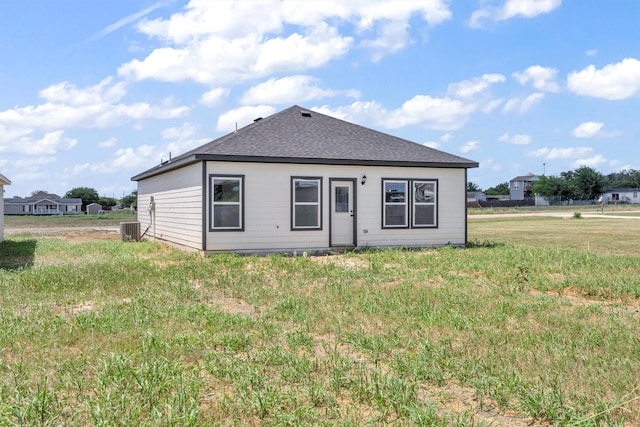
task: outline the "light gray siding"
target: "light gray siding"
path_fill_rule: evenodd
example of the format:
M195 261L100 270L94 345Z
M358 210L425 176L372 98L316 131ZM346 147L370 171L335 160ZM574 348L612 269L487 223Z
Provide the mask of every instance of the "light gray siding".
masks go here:
M197 163L160 175L138 181L138 213L137 217L141 224L141 232L146 232L145 238L164 240L184 247L198 250L202 250L202 163ZM155 207L155 213L150 207L152 196Z
M206 251L239 251L318 250L329 248L329 202L329 178L356 179L357 222L356 227L357 245L361 247L376 247L395 246L412 247L437 246L449 244L462 245L466 244L466 190L465 169L439 168L322 165L274 164L231 162L207 162L206 175L244 175L244 231L209 231L210 193L207 189L206 216ZM426 228L382 229L382 182L382 178L417 179L438 179L438 228ZM291 231L291 180L293 176L322 178L322 230ZM361 177L366 174L367 182L361 186Z

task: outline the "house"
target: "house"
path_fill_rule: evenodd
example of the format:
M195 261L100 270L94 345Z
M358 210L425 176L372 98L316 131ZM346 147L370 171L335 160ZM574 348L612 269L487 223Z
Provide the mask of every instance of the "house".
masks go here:
M510 180L509 193L510 191L510 200L530 200L534 198L534 194L532 192L533 183L538 181L539 177L531 173L527 173L529 174L522 176L518 176Z
M103 209L101 204L95 203L91 203L86 206L86 213L89 214L95 214L104 213Z
M1 174L0 175L0 241L1 243L4 239L4 186L11 184L11 181Z
M605 204L617 204L640 203L640 188L619 188L615 189L606 189L604 193L601 198Z
M256 119L253 123L132 177L137 182L138 218L144 236L205 253L226 252L251 253L309 253L367 247L429 247L449 244L463 246L467 242L466 197L467 168L479 167L476 162L293 105L269 117Z
M56 194L52 194L41 191L36 193L30 197L26 198L16 197L4 200L4 210L6 215L56 215L78 214L82 212L82 199L78 198L62 198Z
M467 191L467 202L470 203L485 201L487 200L487 197L484 192L480 191Z

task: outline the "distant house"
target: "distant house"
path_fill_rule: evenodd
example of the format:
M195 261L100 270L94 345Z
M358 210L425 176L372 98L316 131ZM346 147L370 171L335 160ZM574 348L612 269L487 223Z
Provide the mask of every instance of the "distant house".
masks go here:
M485 201L487 200L487 197L484 192L480 191L467 191L467 202L470 203Z
M44 192L39 192L28 198L16 197L4 200L4 213L7 215L57 215L78 214L82 212L82 199L78 198L62 198L57 195Z
M640 203L640 188L619 188L615 189L607 189L602 196L603 203L608 204L615 204L622 203L620 204Z
M528 174L523 176L518 176L510 180L509 193L510 191L510 200L516 201L519 200L531 200L535 197L532 191L533 183L539 180L539 177L531 173Z
M477 162L440 151L403 139L296 106L292 106L269 117L256 119L253 123L132 177L137 182L138 220L146 236L205 253L226 252L254 253L281 252L296 253L341 250L345 248L464 246L467 240L466 195L467 169L478 167Z
M4 196L4 186L11 184L11 181L1 174L0 175L0 242L4 241L4 202L3 204Z
M86 213L89 214L97 214L102 213L104 212L102 207L103 206L97 203L91 203L86 206Z

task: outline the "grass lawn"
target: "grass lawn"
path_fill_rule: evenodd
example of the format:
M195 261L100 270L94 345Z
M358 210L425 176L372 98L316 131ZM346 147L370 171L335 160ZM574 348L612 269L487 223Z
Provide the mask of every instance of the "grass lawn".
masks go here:
M320 257L243 257L231 255L197 256L151 242L123 243L104 231L79 240L76 234L7 234L0 248L0 425L327 425L544 426L549 425L640 426L640 238L636 230L640 220L604 218L473 219L469 223L470 248L411 251L393 250Z
M4 215L5 229L16 228L50 228L65 227L118 226L120 222L136 221L136 213L128 210L124 211L110 212L103 214L93 214L89 215L85 214L71 215L53 215L49 216L43 215L27 215L23 216L15 215Z

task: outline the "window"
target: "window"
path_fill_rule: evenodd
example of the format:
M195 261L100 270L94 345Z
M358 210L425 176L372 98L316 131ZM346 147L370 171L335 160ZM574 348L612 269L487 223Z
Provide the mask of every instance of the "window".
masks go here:
M244 214L243 210L244 204L244 190L243 186L244 176L211 176L211 198L212 204L211 208L210 227L212 231L237 230L243 230L244 226L243 224Z
M312 178L292 177L292 229L296 230L321 229L321 178Z
M436 181L413 181L413 221L412 223L413 227L432 227L437 225L436 220L436 205L437 183Z
M437 227L437 180L415 180L383 179L383 213L382 228L410 228Z
M515 189L519 189L520 187L520 182L518 181L514 181L513 184L513 188Z
M408 181L401 181L385 180L383 187L384 194L383 203L383 227L408 227L407 193Z

